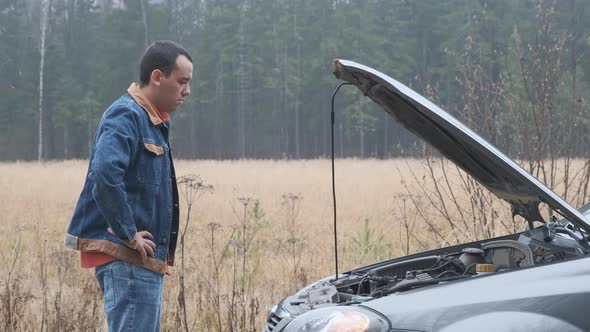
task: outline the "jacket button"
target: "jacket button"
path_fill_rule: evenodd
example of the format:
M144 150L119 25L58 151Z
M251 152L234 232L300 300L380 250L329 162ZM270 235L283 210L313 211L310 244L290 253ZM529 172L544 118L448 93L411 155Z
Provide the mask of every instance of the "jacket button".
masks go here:
M162 238L160 242L160 244L166 244L167 240L166 238Z

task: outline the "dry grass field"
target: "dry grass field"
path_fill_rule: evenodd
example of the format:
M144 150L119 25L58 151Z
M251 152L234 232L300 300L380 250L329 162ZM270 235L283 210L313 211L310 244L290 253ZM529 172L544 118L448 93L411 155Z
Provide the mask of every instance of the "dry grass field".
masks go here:
M290 161L177 161L177 175L198 175L204 184L214 186L213 192L203 192L193 203L187 232L183 260L179 246L174 274L166 278L163 330L221 331L259 331L271 306L286 295L312 281L334 273L332 225L332 198L329 160ZM88 161L66 161L41 163L0 163L0 299L1 329L5 331L84 331L105 330L100 295L92 270L79 269L79 254L63 247L64 234L82 186ZM520 223L512 223L508 206L474 184L451 165L433 160L430 168L421 160L361 160L350 159L336 161L340 266L341 272L359 265L467 240L502 234L524 226ZM185 224L187 203L183 201L180 223Z

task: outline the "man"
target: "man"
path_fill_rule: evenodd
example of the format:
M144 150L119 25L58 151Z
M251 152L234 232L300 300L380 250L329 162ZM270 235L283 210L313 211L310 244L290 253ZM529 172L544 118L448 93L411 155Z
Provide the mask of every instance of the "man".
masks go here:
M179 221L178 194L169 140L170 119L169 113L174 112L189 94L193 68L191 55L181 46L171 41L157 41L147 48L140 61L140 83L131 85L125 94L114 102L105 112L98 126L91 154L86 180L67 232L66 241L67 246L81 251L81 267L86 268L95 268L96 277L103 292L104 309L107 315L109 331L158 331L160 327L163 281L163 276L173 264Z

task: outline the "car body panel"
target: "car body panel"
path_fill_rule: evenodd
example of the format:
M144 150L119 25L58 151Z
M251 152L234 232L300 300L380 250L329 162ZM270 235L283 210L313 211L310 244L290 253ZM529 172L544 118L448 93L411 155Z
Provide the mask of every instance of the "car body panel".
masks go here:
M512 160L456 119L425 98L399 82L382 73L366 66L350 61L336 59L333 63L334 73L337 78L350 82L359 88L363 93L374 101L406 128L427 142L442 154L476 179L499 198L503 199L511 204L514 214L520 215L532 225L532 221L544 221L539 211L539 203L545 203L572 222L590 232L590 224L583 215Z
M590 256L569 261L533 267L502 273L496 273L443 284L436 285L387 296L368 302L362 305L379 312L389 319L394 327L400 329L414 329L426 331L440 331L458 322L489 313L504 313L506 317L518 314L534 313L536 318L545 317L553 323L563 321L565 326L570 325L579 327L584 331L590 331L590 321L584 312L590 305L590 284L587 279L590 274ZM521 321L509 321L509 326L522 327ZM505 323L499 320L498 325Z

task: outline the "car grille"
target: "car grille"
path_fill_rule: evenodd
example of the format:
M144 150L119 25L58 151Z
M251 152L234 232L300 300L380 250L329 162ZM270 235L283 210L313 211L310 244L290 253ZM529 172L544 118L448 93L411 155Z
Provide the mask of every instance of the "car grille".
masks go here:
M277 314L271 313L268 318L267 323L265 327L264 332L272 332L279 322L280 322L281 318L276 315Z

